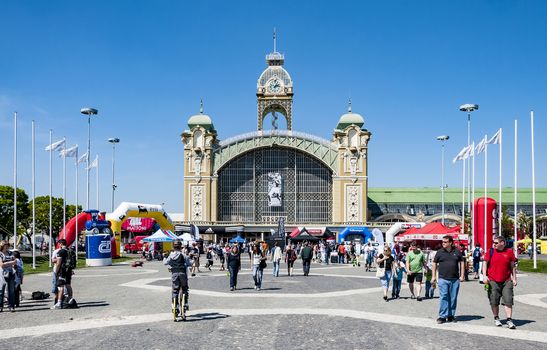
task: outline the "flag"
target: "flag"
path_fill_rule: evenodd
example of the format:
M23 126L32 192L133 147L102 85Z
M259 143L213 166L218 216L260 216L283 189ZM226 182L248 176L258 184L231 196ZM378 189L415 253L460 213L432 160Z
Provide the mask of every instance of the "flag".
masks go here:
M90 169L98 167L99 158L97 154L96 157L93 161L89 166L88 169Z
M64 140L60 140L51 144L46 147L45 146L45 151L57 151L63 148L65 144L65 140L63 139Z
M87 152L84 154L79 158L77 163L79 164L82 163L87 162L88 158L88 154Z
M76 157L78 152L78 145L77 145L70 148L61 150L60 153L60 157Z
M198 226L194 224L192 224L191 227L191 233L194 237L194 240L198 241L199 239L200 241L200 235Z
M453 160L453 163L456 163L456 161L462 160L467 158L470 155L467 155L464 159L464 157L468 152L470 148L469 144L468 146L465 146L456 156Z
M480 154L481 153L485 150L488 143L487 136L485 136L477 145L475 149L476 154Z
M500 128L496 133L487 143L490 144L501 144L502 138L502 129Z

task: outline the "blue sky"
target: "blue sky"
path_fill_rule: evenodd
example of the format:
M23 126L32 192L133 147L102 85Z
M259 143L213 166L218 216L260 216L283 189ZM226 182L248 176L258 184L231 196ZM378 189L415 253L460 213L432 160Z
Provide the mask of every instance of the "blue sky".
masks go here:
M535 111L536 149L536 187L546 187L547 113L547 25L545 21L546 1L278 1L274 2L142 1L2 1L0 7L1 52L0 67L0 184L12 184L13 111L19 112L19 185L30 193L31 120L37 120L37 195L48 194L48 154L42 149L47 145L49 129L54 129L54 140L66 136L70 145L78 143L83 149L87 140L86 120L78 111L88 105L99 109L99 116L92 121L92 153L100 154L100 205L102 210L110 210L111 146L105 141L110 137L121 138L116 154L117 200L164 204L169 212L183 212L183 151L179 136L190 116L198 112L200 98L204 98L205 112L211 116L221 139L256 130L256 80L265 67L264 55L272 50L272 28L278 28L278 49L287 57L285 66L294 80L293 129L330 139L339 118L346 110L349 95L352 99L354 112L362 114L373 136L369 146L370 187L431 187L440 185L440 146L435 137L444 133L450 136L446 149L446 181L449 187L461 187L461 164L454 165L449 161L467 142L466 115L457 109L463 103L478 103L481 108L472 115L472 138L478 141L484 134L493 135L500 126L504 131L503 186L513 186L513 120L519 119L519 185L531 187L530 109ZM498 146L489 148L489 186L498 186ZM61 196L61 159L54 159L54 195ZM68 167L68 200L74 202L74 168ZM477 182L483 186L483 157L477 159ZM85 194L85 173L81 170L80 194ZM96 203L93 177L91 203Z

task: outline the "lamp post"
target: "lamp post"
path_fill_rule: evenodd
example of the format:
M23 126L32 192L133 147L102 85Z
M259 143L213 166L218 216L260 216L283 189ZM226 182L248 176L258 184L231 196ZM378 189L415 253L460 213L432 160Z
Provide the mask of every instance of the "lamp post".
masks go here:
M479 109L479 105L475 104L464 104L459 107L459 111L466 112L467 114L467 125L468 147L471 143L471 113ZM471 212L470 204L471 200L470 189L470 168L469 164L470 160L468 157L467 162L468 162L467 167L467 178L468 200L468 212Z
M86 173L86 209L90 210L89 203L89 192L90 186L89 182L90 164L90 156L91 158L90 149L90 133L91 117L92 115L96 115L98 114L98 110L93 108L87 108L87 107L80 110L81 114L87 115L88 119L88 139L87 150Z
M442 217L441 221L444 226L445 223L445 206L444 193L447 186L444 182L444 157L445 141L449 140L449 135L441 135L436 138L436 140L441 141L441 191L442 213Z
M109 138L108 140L112 145L113 149L112 158L112 186L111 207L111 211L112 213L114 209L114 205L115 191L117 186L115 183L115 148L116 144L120 142L120 138Z

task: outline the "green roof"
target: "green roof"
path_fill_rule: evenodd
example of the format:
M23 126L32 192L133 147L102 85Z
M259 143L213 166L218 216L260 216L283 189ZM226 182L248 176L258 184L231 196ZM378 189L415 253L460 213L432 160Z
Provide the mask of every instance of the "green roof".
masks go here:
M368 194L369 200L379 203L441 203L441 195L440 188L424 187L426 188L368 188ZM450 188L445 190L445 203L462 203L462 189ZM520 204L532 204L532 188L519 188L517 194L517 202ZM536 204L547 204L547 188L536 188ZM502 203L513 203L514 196L514 192L513 188L502 188ZM489 188L487 192L487 196L497 201L498 200L499 188ZM484 197L484 189L480 188L475 188L475 198Z

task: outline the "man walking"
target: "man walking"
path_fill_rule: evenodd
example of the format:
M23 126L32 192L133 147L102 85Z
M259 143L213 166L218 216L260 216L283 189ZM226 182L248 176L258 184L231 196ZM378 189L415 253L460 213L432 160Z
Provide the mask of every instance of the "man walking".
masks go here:
M460 285L460 281L464 281L464 260L460 251L453 246L453 238L447 234L442 240L442 247L435 255L433 263L432 275L432 284L435 285L438 271L438 282L440 299L439 316L437 323L441 324L447 322L456 322L455 316L457 304L457 299Z
M473 264L474 279L479 279L479 267L481 260L482 255L483 257L483 251L482 251L480 243L476 243L472 254Z
M279 274L280 263L282 256L282 251L280 247L279 246L278 242L276 242L275 241L272 255L271 260L273 264L273 276L278 278Z
M517 286L516 265L516 259L513 250L505 247L505 238L501 236L496 236L493 241L494 248L492 248L484 255L483 270L484 282L487 287L489 299L496 326L502 326L499 316L499 307L501 298L504 306L507 318L506 323L509 329L515 329L516 327L512 320L513 293L513 287Z
M309 274L310 269L311 261L313 257L313 252L307 241L304 244L304 246L301 251L301 257L303 262L303 266L304 276L308 276Z
M406 260L407 280L411 294L411 299L417 298L417 301L422 301L421 292L423 277L423 269L426 268L426 261L425 256L414 240L411 244L411 251L407 255ZM416 282L416 295L415 293L414 282Z

